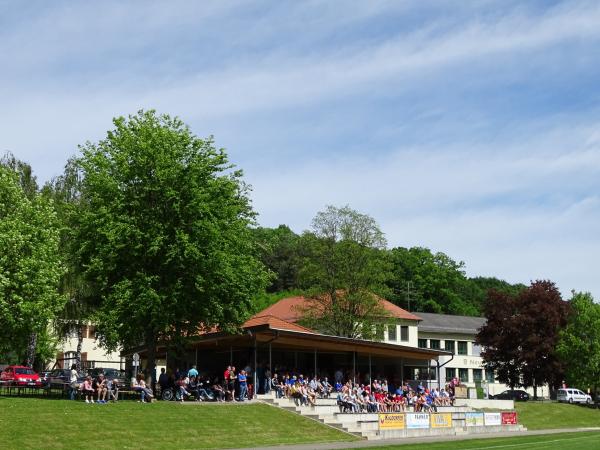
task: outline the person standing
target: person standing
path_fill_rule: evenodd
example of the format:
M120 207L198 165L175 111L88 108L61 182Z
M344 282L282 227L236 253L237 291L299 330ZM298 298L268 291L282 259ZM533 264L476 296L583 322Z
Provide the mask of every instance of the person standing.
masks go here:
M78 374L76 364L71 365L69 382L70 386L70 400L75 400L76 393L79 387L77 380L78 380Z
M242 402L243 400L244 402L247 392L247 378L246 371L242 370L238 376L237 379L238 379L239 391L239 396L238 401Z
M236 374L235 373L235 367L231 365L231 368L229 372L228 384L228 388L230 392L232 400L235 400L235 385L237 378Z

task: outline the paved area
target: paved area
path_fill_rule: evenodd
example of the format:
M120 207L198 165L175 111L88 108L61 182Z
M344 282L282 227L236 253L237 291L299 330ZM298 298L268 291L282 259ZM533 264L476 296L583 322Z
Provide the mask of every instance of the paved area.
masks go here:
M593 431L600 431L600 426L593 428L579 428L557 429L541 430L518 432L493 433L452 436L421 437L371 441L362 440L351 442L318 443L274 446L237 449L235 450L333 450L378 447L392 445L402 445L435 442L467 440L504 437L528 436Z

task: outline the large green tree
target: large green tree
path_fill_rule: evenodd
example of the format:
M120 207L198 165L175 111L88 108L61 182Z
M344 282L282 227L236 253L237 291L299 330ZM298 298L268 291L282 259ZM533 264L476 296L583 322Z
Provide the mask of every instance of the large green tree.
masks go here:
M302 243L304 255L300 278L311 300L303 312L307 324L328 334L349 337L373 338L376 334L374 326L388 316L380 304L376 293L386 293L385 282L389 274L389 265L385 251L386 240L375 220L369 216L358 212L347 206L341 208L330 206L316 215L312 223L312 231L303 234Z
M197 332L198 327L218 326L224 330L236 330L246 317L253 295L265 287L267 280L265 269L255 256L256 251L249 227L254 220L247 189L241 178L242 174L229 163L225 151L214 147L212 139L200 139L179 119L149 111L140 111L137 115L115 118L113 128L101 142L84 144L78 164L82 172L81 209L76 229L78 245L77 254L86 279L98 294L101 302L96 317L101 340L109 349L121 344L126 347L146 343L149 368L154 378L156 344L162 339Z
M23 187L23 179L20 171L0 164L0 323L0 344L3 354L13 355L13 359L24 360L29 365L33 365L38 342L38 336L47 334L47 328L63 305L65 300L58 292L58 285L63 269L59 255L59 229L57 217L50 201L33 190L27 192Z
M574 293L570 303L571 311L567 325L561 332L557 350L565 368L566 379L570 385L575 385L584 389L589 387L597 392L600 387L600 304L594 302L593 297L588 293Z
M93 288L85 279L83 275L83 268L78 262L76 255L77 250L76 231L81 205L81 172L78 168L76 158L72 158L67 162L63 174L54 178L43 187L42 194L52 200L60 222L60 252L63 263L66 269L61 279L59 290L67 299L65 305L53 322L55 332L62 341L75 334L77 338L77 343L75 355L75 362L77 370L81 370L81 360L84 330L88 324L97 305L97 299L93 294Z

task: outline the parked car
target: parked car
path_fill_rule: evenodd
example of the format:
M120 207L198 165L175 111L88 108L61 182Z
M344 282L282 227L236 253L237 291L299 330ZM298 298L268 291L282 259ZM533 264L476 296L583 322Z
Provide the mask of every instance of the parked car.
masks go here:
M0 380L9 384L19 386L41 387L42 383L39 376L32 368L23 366L12 365L5 368L0 375Z
M48 387L50 382L50 377L51 371L44 371L39 373L40 379L43 387Z
M504 400L527 401L531 398L528 393L522 390L506 390L499 394L489 397L495 399Z
M70 384L70 369L55 369L50 373L48 383L49 387L54 389L59 388L65 390L69 388ZM82 384L85 377L83 373L80 372L78 373L77 382Z
M557 400L560 402L577 403L581 403L592 404L592 397L578 389L572 388L566 388L557 390Z

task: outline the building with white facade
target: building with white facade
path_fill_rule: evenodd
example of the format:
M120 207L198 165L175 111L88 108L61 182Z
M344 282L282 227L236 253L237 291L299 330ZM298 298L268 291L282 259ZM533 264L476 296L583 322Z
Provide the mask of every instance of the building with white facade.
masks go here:
M124 362L120 355L120 350L111 353L100 347L96 335L95 327L92 325L86 325L83 329L83 336L81 353L82 367L87 368L101 367L106 368L115 368L120 369L124 367ZM55 361L50 364L50 368L67 368L75 362L75 358L78 342L77 333L73 333L60 343L58 352Z

